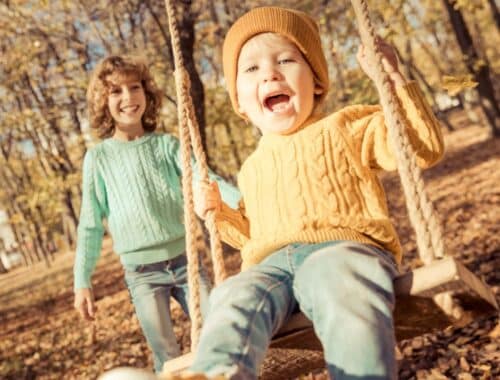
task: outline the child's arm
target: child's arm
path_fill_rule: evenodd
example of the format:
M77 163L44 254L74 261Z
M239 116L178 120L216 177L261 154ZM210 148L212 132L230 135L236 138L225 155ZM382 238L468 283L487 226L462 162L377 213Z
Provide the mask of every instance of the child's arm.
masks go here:
M199 180L199 172L198 167L194 162L193 157L193 182L195 210L198 216L204 219L207 209L216 209L216 223L222 240L236 249L240 249L249 238L249 223L245 215L239 190L209 170L209 176L211 180L216 182L215 187L213 182L208 186L202 184ZM166 150L172 161L179 176L182 176L182 165L180 153L180 143L178 139L171 135L167 135L165 140L167 144ZM219 185L221 189L219 193Z
M441 127L417 85L413 81L408 82L399 70L397 58L393 48L380 39L378 39L379 48L384 57L383 61L384 67L389 75L402 107L406 129L410 142L416 154L417 162L420 167L426 168L431 166L441 159L444 149ZM388 134L383 113L380 106L354 106L346 108L350 115L355 115L355 119L350 124L352 133L358 146L363 163L376 169L395 170L397 165ZM374 76L373 67L367 59L361 47L357 56L361 66L367 75L373 80Z
M234 209L238 208L239 203L241 199L241 195L239 189L226 181L221 177L216 174L211 170L209 168L209 177L211 181L215 181L217 183L222 199L229 207Z
M230 207L237 208L239 200L241 199L241 195L239 191L236 187L229 183L209 169L209 177L211 181L216 181L220 187L223 201L229 204ZM179 177L181 177L183 172L180 148L180 141L175 137L171 135L165 135L166 147L166 151L170 161L174 166L175 170ZM195 189L200 183L199 167L193 156L191 162L193 170L193 188Z
M91 285L91 276L100 255L104 230L102 221L104 212L98 200L96 178L94 166L95 164L92 152L87 152L83 163L82 200L78 231L77 247L74 266L74 279L75 299L74 306L84 319L93 321L96 310Z
M201 184L194 189L194 196L195 210L198 216L205 219L206 213L210 210L215 210L216 216L216 223L222 240L236 249L241 249L249 238L249 223L244 214L243 201L239 202L238 211L232 208L222 201L217 182L213 182L209 185Z

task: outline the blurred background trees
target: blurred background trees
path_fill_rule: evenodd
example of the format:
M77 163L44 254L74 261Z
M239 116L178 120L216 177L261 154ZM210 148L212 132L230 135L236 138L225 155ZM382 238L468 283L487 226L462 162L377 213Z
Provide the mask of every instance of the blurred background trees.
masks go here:
M165 94L160 130L176 134L176 105L172 55L163 0L43 0L0 0L0 210L5 211L14 240L0 247L3 251L18 251L26 265L44 259L50 265L51 255L58 249L74 248L80 201L81 162L85 151L98 141L88 128L85 97L89 74L100 59L109 54L139 54L146 57L157 80ZM332 110L354 102L377 102L376 91L357 65L355 55L359 43L353 12L348 1L313 1L206 0L177 2L184 58L191 76L192 92L202 136L212 169L233 180L239 167L258 142L258 134L252 127L234 115L224 88L221 66L221 54L224 35L234 20L246 11L259 5L274 5L291 7L311 13L320 26L324 49L330 66L331 90L324 109ZM500 135L499 116L499 12L495 0L373 0L369 2L380 35L394 44L399 54L404 72L419 83L436 113L448 128L454 128L447 120L448 113L456 107L465 109L473 122L480 122L489 127L495 136Z

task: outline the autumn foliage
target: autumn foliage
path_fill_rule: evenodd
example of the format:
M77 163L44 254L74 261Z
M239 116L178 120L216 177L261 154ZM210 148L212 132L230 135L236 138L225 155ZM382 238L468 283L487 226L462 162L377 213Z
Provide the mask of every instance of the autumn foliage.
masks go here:
M98 373L117 365L151 366L151 361L122 281L122 269L107 245L94 281L101 316L93 326L81 323L72 309L72 260L80 202L81 167L84 151L98 141L88 128L85 97L89 74L98 60L110 53L144 54L164 94L160 130L176 133L176 106L172 53L163 1L46 0L42 1L13 0L0 2L0 208L6 212L15 242L0 245L0 252L20 252L23 266L10 271L0 264L0 379L95 378ZM498 137L500 128L498 75L500 71L500 16L495 0L374 0L368 1L378 33L396 46L405 75L417 81L442 123L450 144L445 162L428 173L431 198L436 200L450 250L493 285L497 296L499 280L495 273L499 258L498 179ZM351 103L377 103L376 90L357 65L354 57L359 43L354 16L348 1L321 1L203 0L177 3L184 57L193 82L192 94L211 168L233 181L240 166L259 141L257 130L235 116L226 94L221 71L221 46L226 31L236 18L250 8L270 3L300 9L311 13L320 26L332 83L325 107L330 111ZM453 378L494 378L500 375L491 363L498 362L498 346L491 334L496 321L489 319L468 330L431 336L402 343L400 378L429 378L432 373ZM406 217L397 178L389 176L385 179L397 228L408 253L405 268L416 267L415 244ZM177 336L185 349L189 347L188 322L174 309Z

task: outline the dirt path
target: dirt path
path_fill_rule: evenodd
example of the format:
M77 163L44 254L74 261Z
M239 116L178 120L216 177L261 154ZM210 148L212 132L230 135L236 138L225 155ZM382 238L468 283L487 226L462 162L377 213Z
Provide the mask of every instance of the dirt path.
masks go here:
M152 363L123 283L122 270L116 256L110 252L110 241L107 242L94 279L99 318L92 325L81 322L72 308L72 253L59 254L51 269L46 269L43 264L28 268L20 268L0 277L0 379L93 379L104 370L120 365L151 367ZM478 127L467 127L446 135L447 149L446 157L439 165L425 173L426 183L444 226L447 251L488 282L492 287L499 301L500 270L500 141L488 138L488 131ZM489 379L500 378L499 330L497 318L491 318L475 322L463 329L454 329L401 342L399 355L400 379ZM406 252L404 269L418 266L413 233L409 225L398 179L394 174L384 177L384 184L389 197L391 212ZM173 305L176 333L185 350L189 346L189 323L181 313L177 305ZM238 270L239 258L233 253L229 260L232 271Z

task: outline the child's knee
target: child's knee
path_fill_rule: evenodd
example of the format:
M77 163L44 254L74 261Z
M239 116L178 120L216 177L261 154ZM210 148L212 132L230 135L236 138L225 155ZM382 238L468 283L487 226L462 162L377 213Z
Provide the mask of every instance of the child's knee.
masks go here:
M247 272L243 272L229 278L213 289L210 295L209 300L210 309L225 304L230 304L242 302L244 303L252 301L256 295L256 289L258 286L257 280L249 276Z
M263 273L258 271L248 270L232 277L228 279L214 289L210 295L209 306L209 310L225 307L240 307L245 309L254 308L271 303L283 303L291 297L291 283L288 277L280 275L271 275L268 273Z
M310 255L304 262L299 271L307 272L311 271L318 275L322 275L329 276L330 279L339 278L349 279L349 277L359 278L360 275L368 275L372 274L388 260L382 256L382 252L371 246L356 242L346 241L326 247Z
M380 287L390 293L392 289L392 280L391 273L386 272L373 248L359 243L351 242L343 242L322 249L314 253L307 258L296 273L294 286L297 292L308 295L308 297L319 298L326 303L337 303L338 300L349 298L349 294L355 294L364 299L371 291L378 292Z

